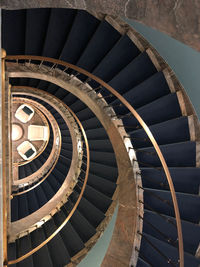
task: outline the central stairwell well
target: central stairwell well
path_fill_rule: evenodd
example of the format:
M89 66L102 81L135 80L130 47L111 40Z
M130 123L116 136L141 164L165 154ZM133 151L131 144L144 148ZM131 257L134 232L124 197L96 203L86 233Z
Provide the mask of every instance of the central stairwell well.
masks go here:
M169 67L151 46L136 32L117 18L96 14L95 16L84 11L63 9L29 9L31 10L3 11L2 33L3 47L7 52L6 63L6 70L11 83L13 96L38 102L46 108L56 120L61 133L62 144L58 160L54 168L45 179L37 181L36 187L30 184L30 190L13 196L11 203L12 225L27 221L26 228L13 232L9 239L8 249L9 255L8 266L76 266L100 237L113 213L117 201L119 201L119 210L113 237L102 265L111 267L114 263L110 256L114 255L120 266L184 266L199 266L197 251L200 233L199 228L199 124L194 111L182 87ZM69 107L80 123L78 127L86 132L80 140L85 142L81 148L81 161L74 186L65 199L44 217L36 217L42 207L49 204L63 185L73 160L72 141L62 112L58 109L59 104L61 109ZM19 171L22 179L40 168L38 161L32 161ZM46 160L51 150L53 135L46 149L39 160L40 164ZM130 238L126 238L120 228L120 223L124 226ZM35 216L35 224L30 223L29 216ZM87 138L90 151L90 168L87 146ZM47 243L40 249L36 249L43 241ZM61 226L60 231L54 232ZM22 257L27 253L28 258ZM50 236L54 237L47 242Z

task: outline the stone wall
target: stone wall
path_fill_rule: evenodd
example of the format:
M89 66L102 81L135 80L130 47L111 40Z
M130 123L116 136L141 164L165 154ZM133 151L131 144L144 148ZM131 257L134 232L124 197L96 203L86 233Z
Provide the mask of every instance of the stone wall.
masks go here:
M82 9L99 12L111 15L117 15L121 17L126 17L142 23L163 32L180 41L190 46L199 51L200 51L200 0L163 0L165 1L157 0L1 0L0 7L4 9L38 8L39 7L53 7Z

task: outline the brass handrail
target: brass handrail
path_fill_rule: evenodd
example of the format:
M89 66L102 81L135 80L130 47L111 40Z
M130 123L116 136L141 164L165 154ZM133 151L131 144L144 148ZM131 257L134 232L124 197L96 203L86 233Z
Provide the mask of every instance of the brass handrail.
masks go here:
M74 206L70 212L67 217L59 227L44 241L39 245L24 255L14 260L8 261L8 265L16 264L17 263L25 259L30 256L36 252L44 246L51 240L55 237L55 235L59 233L69 220L70 219L77 208L82 198L87 182L89 174L90 160L89 144L87 138L85 131L80 121L73 111L67 106L65 105L69 112L70 112L77 122L81 130L84 140L86 148L87 159L86 164L85 178L84 181L80 194Z
M174 208L177 227L178 238L179 250L179 255L180 267L184 267L184 255L183 242L182 229L178 204L174 187L172 179L170 173L163 155L158 144L146 123L145 123L141 117L128 101L113 88L108 84L99 78L85 70L81 68L70 63L65 62L61 60L45 57L39 56L15 55L13 56L7 56L5 60L14 60L18 62L18 60L28 61L27 63L30 64L32 60L41 62L40 66L45 62L52 63L53 67L52 68L60 66L64 67L66 69L71 69L86 76L95 81L99 84L105 88L113 95L120 100L137 120L144 130L148 136L151 142L154 147L159 158L165 173L169 186L172 198Z
M2 141L1 139L2 145L2 183L3 189L2 187L3 205L3 216L2 214L3 222L3 259L4 261L2 266L7 267L8 256L7 249L7 234L8 230L7 226L8 214L7 191L7 187L6 166L6 150L7 140L5 130L5 110L6 106L5 83L5 65L6 51L3 49L1 49L1 92L2 90L1 99L1 109L2 107L1 113L2 115L1 120L2 118L1 127L1 133Z

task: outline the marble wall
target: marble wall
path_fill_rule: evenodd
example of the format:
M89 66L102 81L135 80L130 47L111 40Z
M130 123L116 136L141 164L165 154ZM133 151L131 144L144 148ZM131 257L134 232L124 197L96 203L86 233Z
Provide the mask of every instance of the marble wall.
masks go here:
M117 16L129 18L161 31L199 51L200 51L200 0L167 0L163 1L157 0L55 0L30 0L26 1L22 0L1 0L0 7L8 9L34 8L39 7L51 7L72 8L89 10Z

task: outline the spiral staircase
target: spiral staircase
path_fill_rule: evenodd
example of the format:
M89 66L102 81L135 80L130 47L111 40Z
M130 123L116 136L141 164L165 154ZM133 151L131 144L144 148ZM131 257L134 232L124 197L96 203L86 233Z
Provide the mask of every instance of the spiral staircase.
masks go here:
M130 194L134 199L134 216L125 218L129 213L119 211L119 216L131 229L131 256L127 261L121 260L117 266L127 266L126 262L130 262L130 266L199 266L198 251L200 233L199 224L199 185L200 165L199 122L186 94L170 68L158 54L153 47L136 32L118 18L99 14L92 14L85 11L65 9L27 9L27 10L2 11L2 46L6 51L5 64L7 77L11 86L12 98L23 98L25 103L34 103L42 106L42 111L49 121L50 129L50 137L47 145L40 155L26 164L18 166L18 182L12 184L10 221L8 229L8 259L5 259L4 266L43 267L76 266L98 240L104 231L119 200L119 207L123 206L123 199L128 207ZM56 141L59 135L60 141L55 153ZM50 167L44 169L45 164L49 160ZM56 156L53 160L50 155Z

